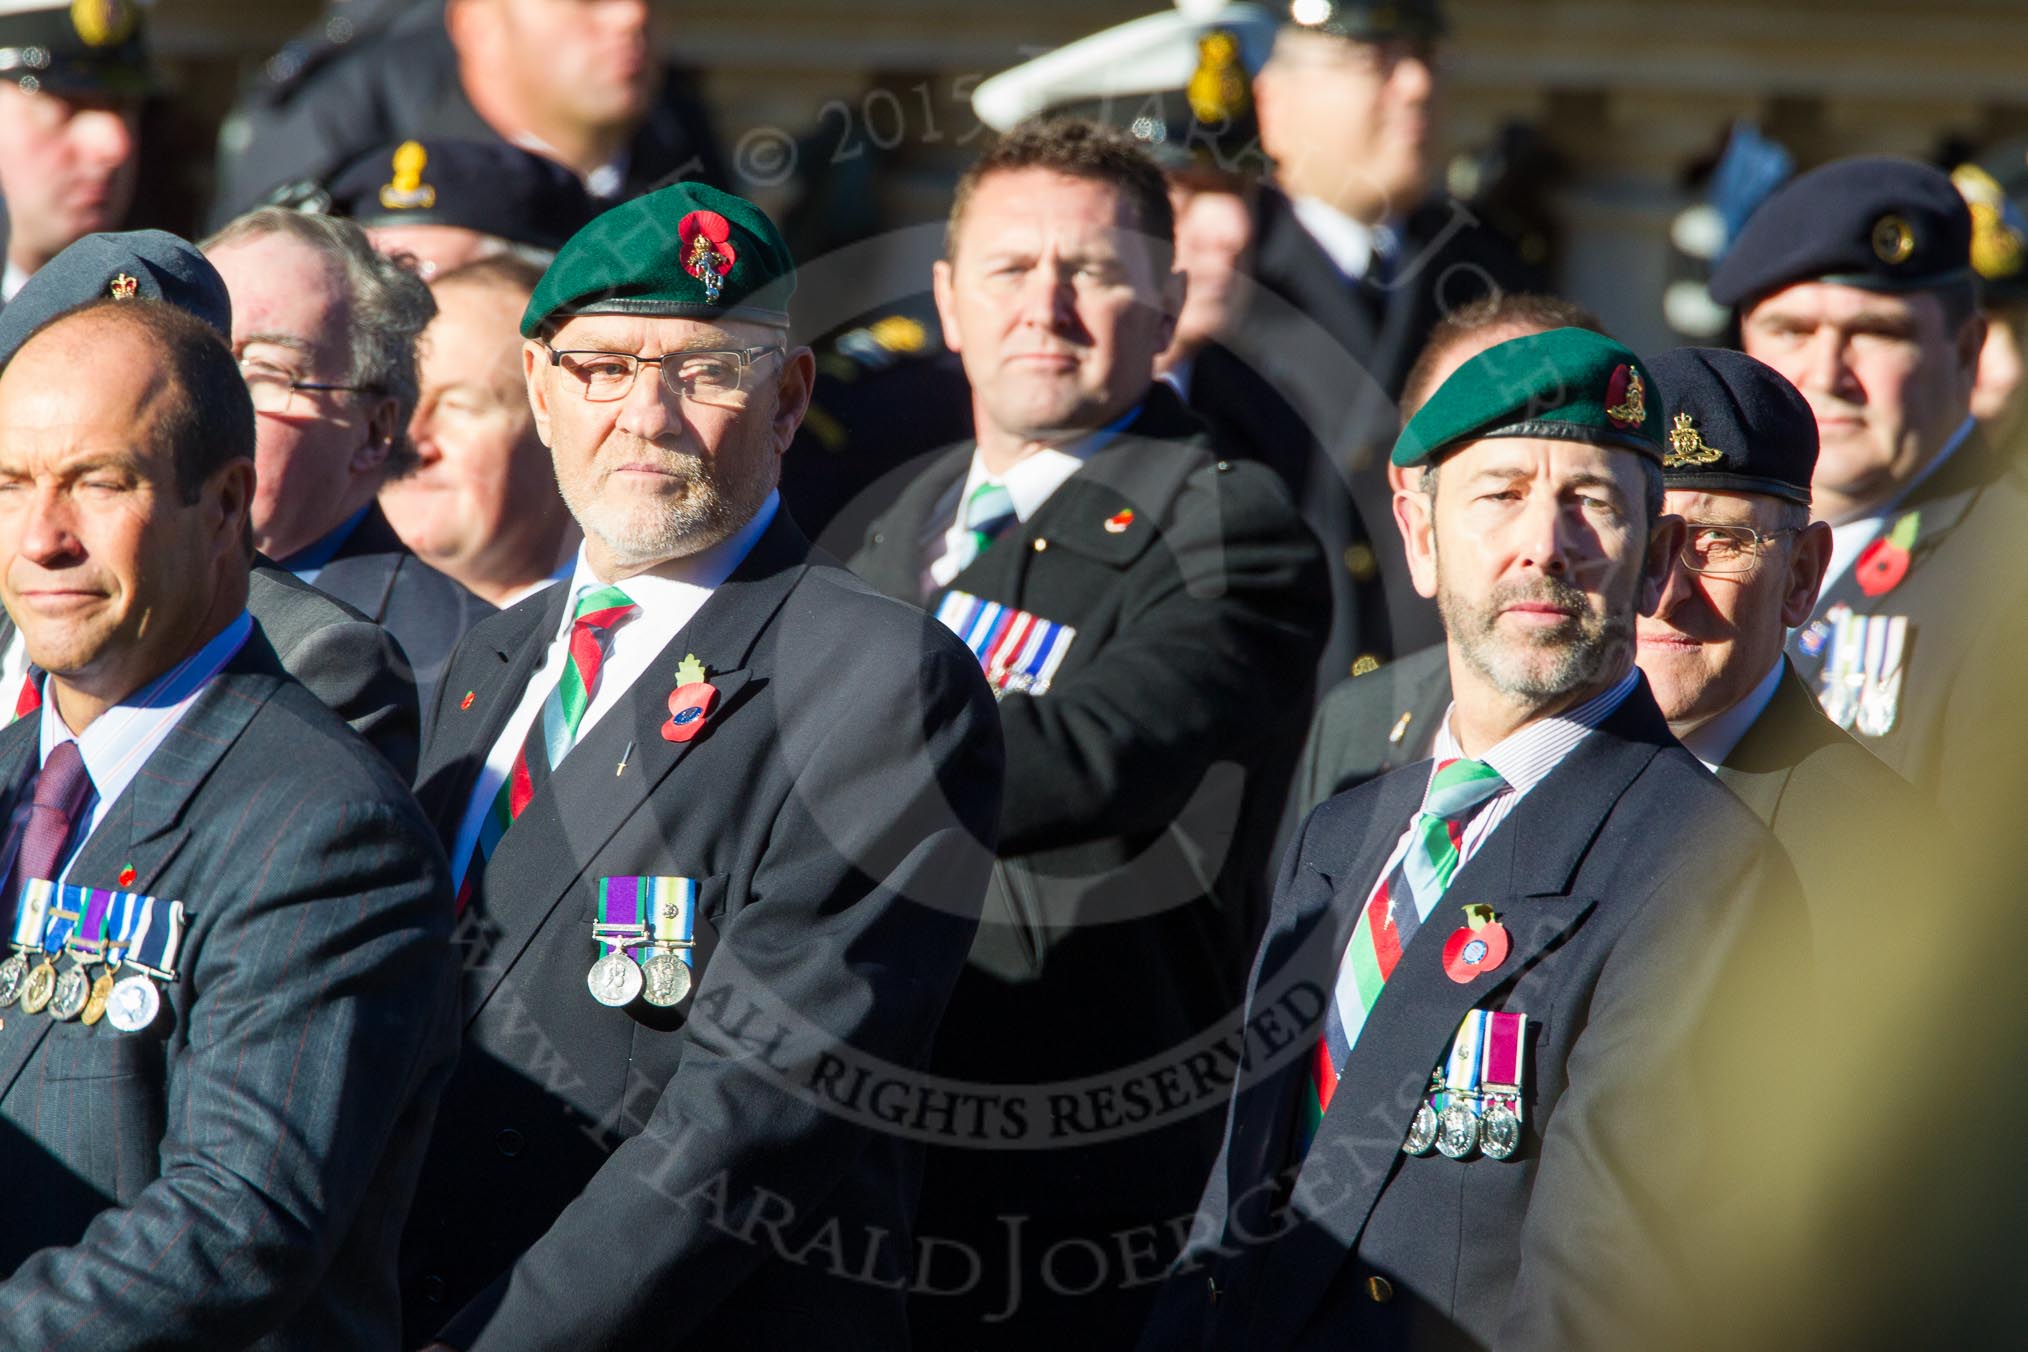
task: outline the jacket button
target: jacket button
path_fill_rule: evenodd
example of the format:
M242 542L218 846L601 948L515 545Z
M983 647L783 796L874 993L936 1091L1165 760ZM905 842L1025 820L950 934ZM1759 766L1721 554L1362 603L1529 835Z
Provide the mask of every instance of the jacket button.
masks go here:
M1230 462L1225 460L1216 461L1216 469L1220 472L1229 472L1231 468Z
M524 1148L525 1138L517 1129L505 1128L496 1133L495 1141L497 1150L502 1157L512 1158L519 1155Z
M1370 1298L1376 1303L1387 1303L1393 1298L1394 1292L1391 1283L1382 1276L1375 1275L1368 1278L1367 1289Z
M420 1282L421 1294L428 1303L440 1304L444 1301L445 1287L444 1279L435 1273L423 1276Z
M1048 539L1039 537L1033 541L1032 547L1033 551L1038 553L1045 552L1048 547Z
M875 532L872 536L872 543L876 544L880 544L884 543L885 537L885 532Z

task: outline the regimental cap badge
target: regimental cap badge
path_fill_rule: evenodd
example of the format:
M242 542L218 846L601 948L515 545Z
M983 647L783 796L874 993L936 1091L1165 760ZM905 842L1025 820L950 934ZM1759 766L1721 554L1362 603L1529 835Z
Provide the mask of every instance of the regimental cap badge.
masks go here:
M1695 426L1690 412L1680 412L1675 415L1668 437L1669 450L1663 461L1663 468L1669 470L1711 465L1723 459L1723 452L1706 444Z
M380 189L379 198L382 207L391 210L427 210L435 206L436 196L434 187L423 182L423 176L428 160L427 150L419 141L409 140L400 144L391 156L392 179Z
M1877 257L1887 265L1898 265L1908 260L1915 253L1916 241L1914 231L1908 220L1897 214L1890 213L1881 217L1875 222L1871 234L1872 246Z
M1223 125L1248 112L1250 101L1250 85L1241 62L1241 50L1236 36L1228 30L1217 29L1199 38L1199 65L1186 85L1185 94L1193 114L1199 122L1209 125Z
M1615 426L1625 429L1637 428L1643 425L1646 419L1644 383L1638 371L1629 365L1621 364L1614 369L1608 383L1605 412L1607 417Z
M686 214L679 223L679 235L682 245L682 263L684 270L703 284L707 303L718 303L725 277L729 274L737 258L737 253L730 241L730 223L718 212L700 209Z
M1970 209L1972 219L1971 262L1976 272L1985 280L1992 281L2015 277L2028 261L2028 224L2014 208L2001 184L1977 164L1965 164L1952 171L1952 180Z
M89 48L116 47L132 35L138 23L138 14L131 0L72 0L69 11L72 25L79 37Z
M127 273L121 272L108 284L108 294L110 298L123 301L135 298L138 287L138 279Z

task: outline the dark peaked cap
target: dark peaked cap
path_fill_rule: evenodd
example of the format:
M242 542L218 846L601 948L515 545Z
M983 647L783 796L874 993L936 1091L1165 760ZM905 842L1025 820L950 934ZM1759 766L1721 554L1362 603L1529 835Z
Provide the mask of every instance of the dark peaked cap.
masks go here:
M1820 445L1816 419L1805 398L1780 374L1754 358L1733 350L1685 347L1664 352L1646 362L1660 392L1668 449L1662 464L1666 488L1743 491L1768 494L1806 506L1811 502L1810 485Z
M33 274L0 314L0 366L4 366L29 336L48 320L103 298L139 298L159 300L190 313L217 330L223 339L230 341L232 314L228 292L219 274L194 245L166 231L92 233L73 242Z
M1948 285L1971 277L1972 214L1947 175L1920 162L1892 157L1853 157L1821 166L1785 184L1757 208L1710 278L1709 293L1720 305L1737 306L1798 282L1827 281L1877 291L1913 291Z

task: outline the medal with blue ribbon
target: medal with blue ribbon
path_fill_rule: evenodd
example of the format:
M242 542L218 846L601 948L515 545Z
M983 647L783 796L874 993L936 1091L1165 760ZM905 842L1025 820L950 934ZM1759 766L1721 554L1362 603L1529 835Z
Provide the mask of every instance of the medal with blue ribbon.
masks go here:
M160 1013L161 995L154 981L174 981L186 919L181 900L163 901L131 892L115 895L109 905L110 944L119 951L118 960L112 964L116 971L132 967L132 972L116 980L107 1002L106 1021L121 1032L136 1032L150 1025Z
M695 880L668 875L601 879L602 891L631 888L649 919L651 934L646 957L640 962L644 980L643 997L651 1004L665 1009L681 1002L693 987L692 957L697 891Z
M592 996L602 1004L619 1009L632 1002L642 992L645 976L630 950L646 941L649 928L638 889L631 886L611 887L612 882L633 883L632 879L604 879L600 880L594 936L600 954L587 975L587 984Z
M37 944L38 956L26 979L20 998L21 1009L30 1014L40 1013L50 1006L55 995L58 979L53 959L64 950L81 916L80 898L52 883L36 880L24 886L24 891L38 883L51 889L51 896L46 907L42 934Z
M1466 1014L1453 1041L1444 1070L1444 1104L1438 1115L1437 1150L1448 1158L1462 1161L1478 1148L1480 1129L1477 1099L1486 1011L1473 1010Z
M1040 696L1047 692L1077 633L1073 627L1041 618L1030 613L956 590L947 593L937 608L936 618L964 641L978 659L997 698L1011 691Z

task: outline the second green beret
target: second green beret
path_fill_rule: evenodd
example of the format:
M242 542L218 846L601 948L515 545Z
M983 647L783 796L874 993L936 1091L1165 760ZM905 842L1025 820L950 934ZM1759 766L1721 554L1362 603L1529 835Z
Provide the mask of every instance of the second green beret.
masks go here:
M654 191L604 211L566 242L532 294L521 323L522 335L534 338L546 323L581 314L623 314L704 319L731 317L785 323L796 280L790 253L769 217L749 201L705 185L685 182Z
M1626 449L1661 461L1664 440L1654 383L1634 353L1616 341L1588 329L1562 328L1502 342L1470 358L1441 385L1404 428L1393 449L1392 462L1401 468L1423 465L1462 443L1497 437L1552 438Z

